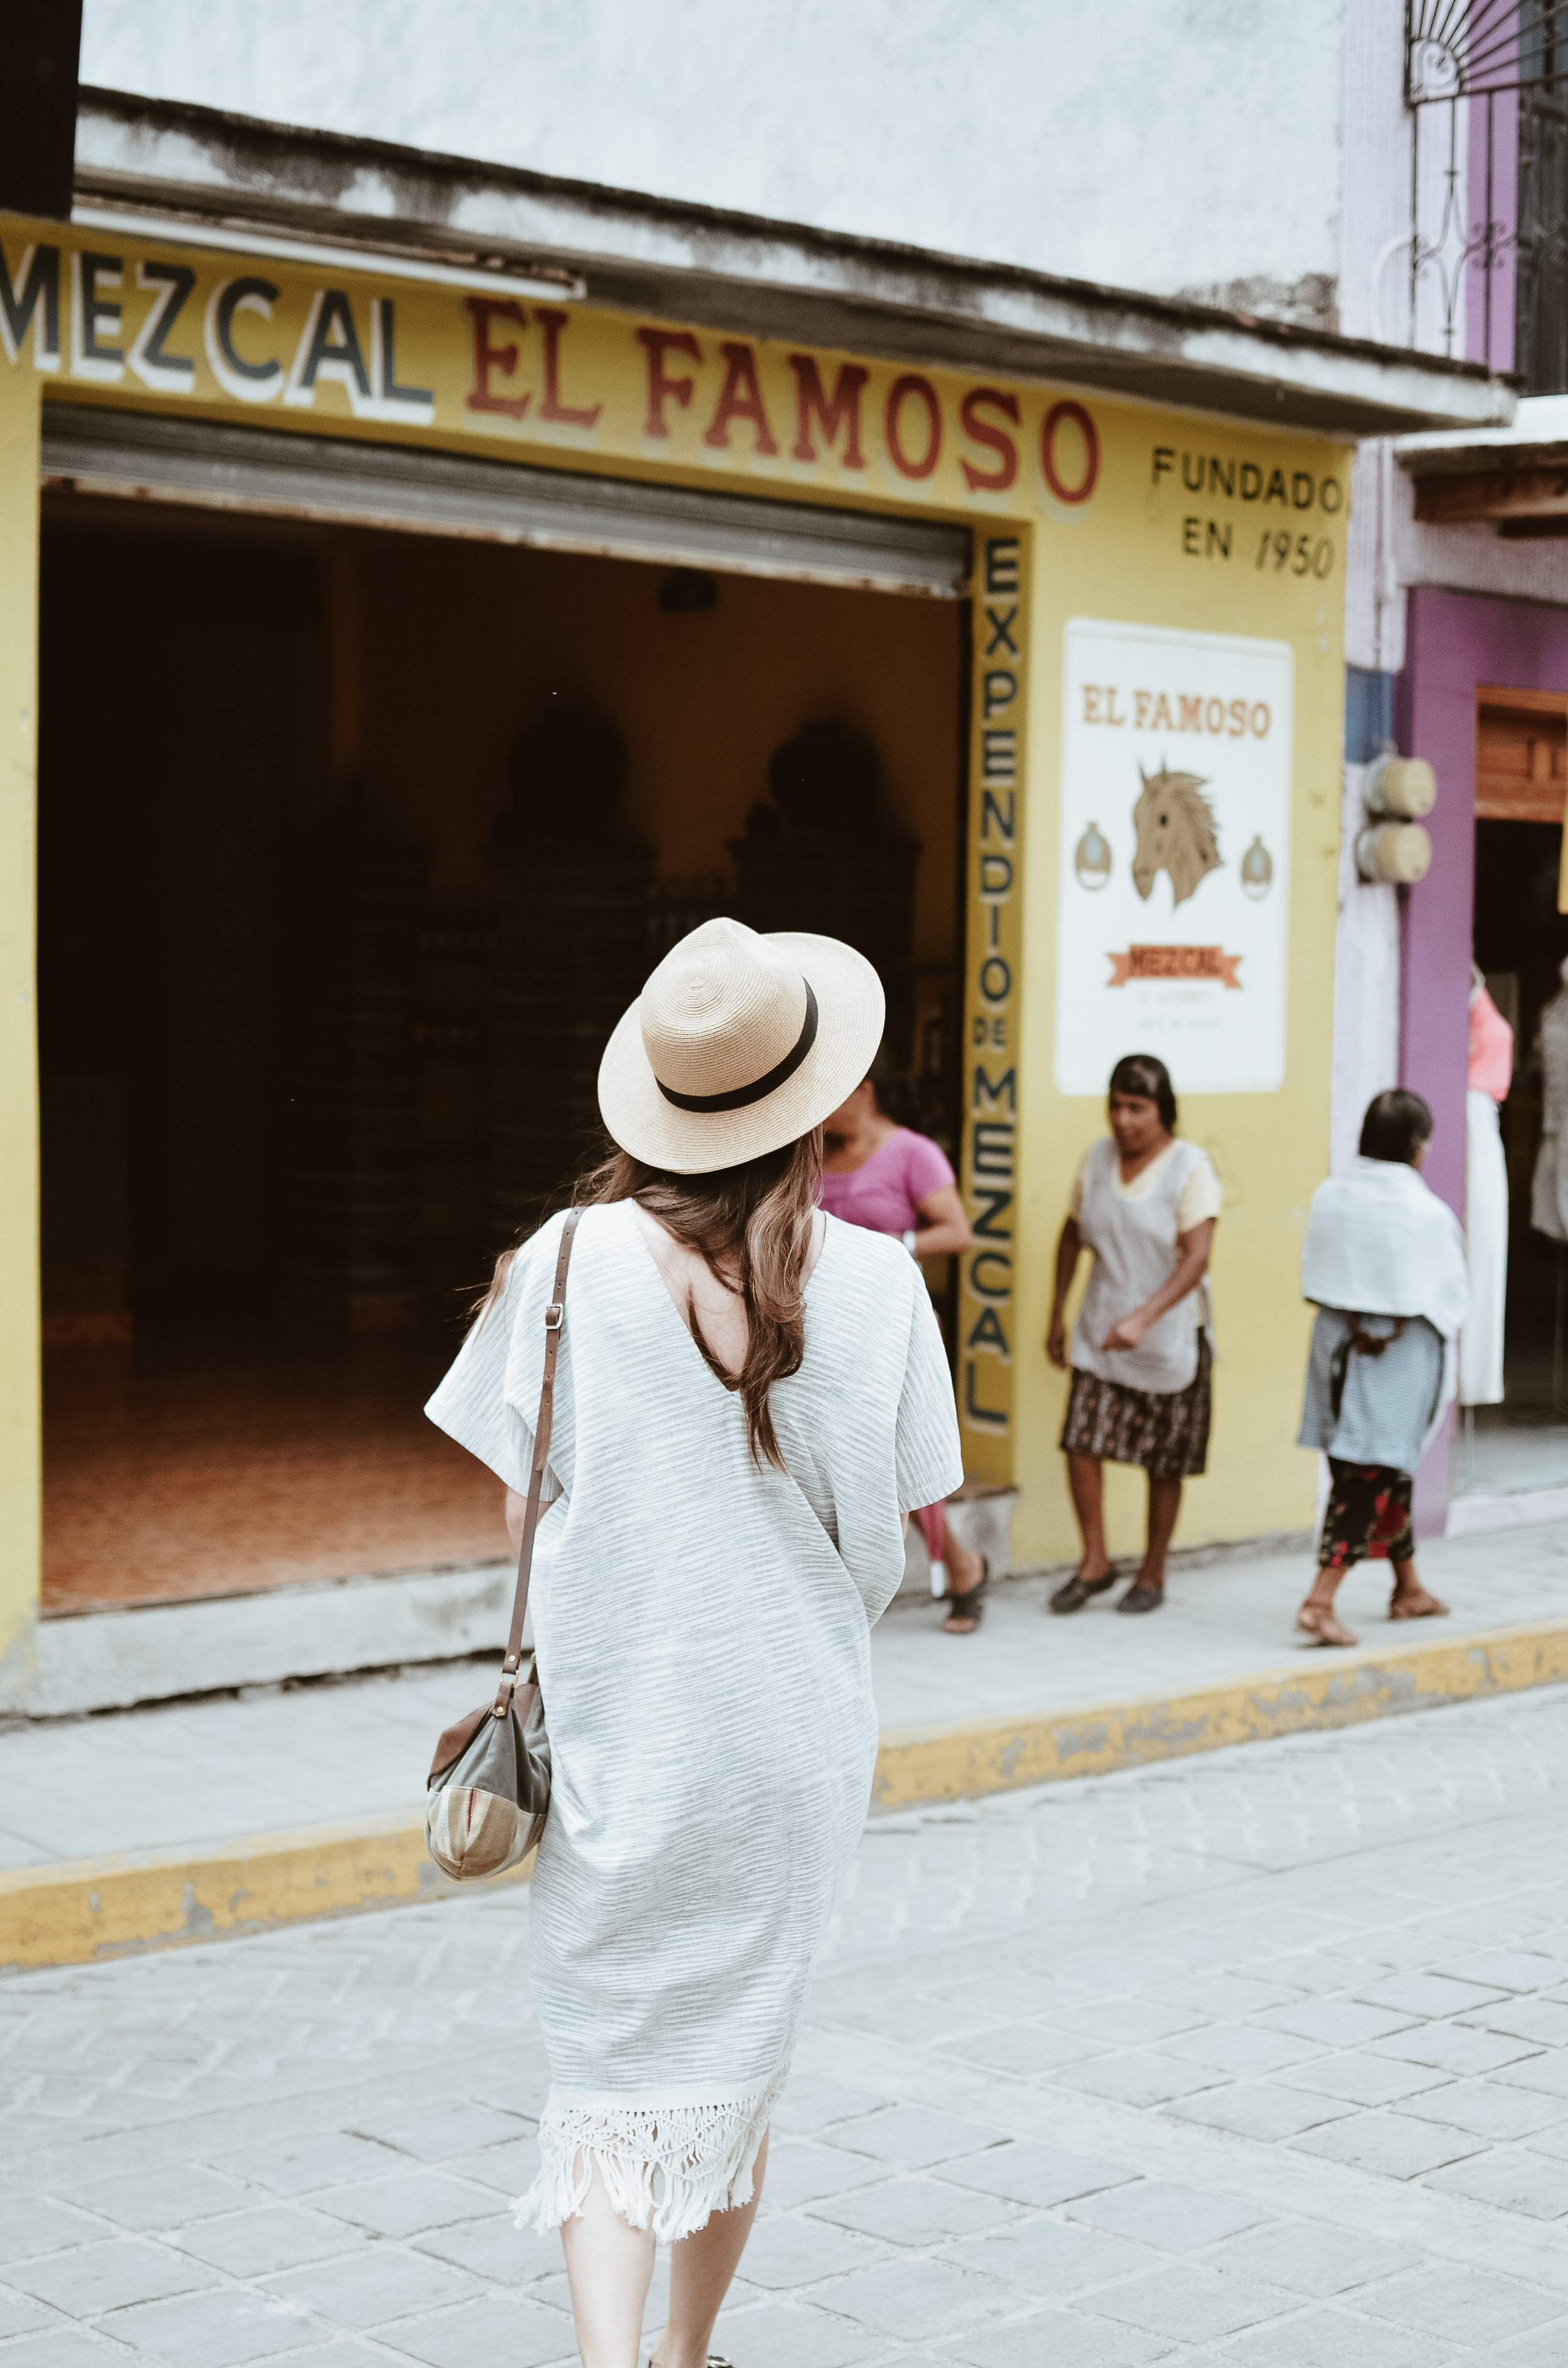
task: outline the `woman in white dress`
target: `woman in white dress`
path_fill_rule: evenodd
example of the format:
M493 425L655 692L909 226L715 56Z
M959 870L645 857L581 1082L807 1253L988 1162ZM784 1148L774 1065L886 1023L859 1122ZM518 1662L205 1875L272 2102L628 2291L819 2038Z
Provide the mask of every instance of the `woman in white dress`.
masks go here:
M569 1272L532 1605L552 1754L552 1796L530 1893L531 1975L553 2081L540 2127L540 2172L518 2207L519 2224L562 2227L579 2348L586 2368L634 2368L657 2238L674 2245L669 2318L653 2353L657 2368L703 2368L714 2320L749 2232L765 2165L767 2121L790 2066L815 1953L868 1809L877 1739L868 1633L901 1581L904 1513L946 1497L963 1476L949 1375L928 1294L901 1245L816 1210L823 1121L868 1072L882 1030L882 990L869 963L836 940L717 921L695 930L660 965L613 1035L599 1073L600 1109L618 1152L587 1183ZM427 1411L504 1481L514 1522L528 1467L561 1217L504 1261L487 1306Z

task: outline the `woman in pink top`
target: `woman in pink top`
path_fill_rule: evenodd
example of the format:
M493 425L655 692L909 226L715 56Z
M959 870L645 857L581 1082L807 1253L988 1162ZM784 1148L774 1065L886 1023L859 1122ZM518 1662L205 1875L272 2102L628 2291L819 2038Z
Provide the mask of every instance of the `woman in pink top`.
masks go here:
M937 1143L895 1122L881 1107L877 1088L894 1075L881 1054L870 1074L828 1120L820 1201L830 1215L870 1230L899 1235L917 1259L957 1253L970 1246L971 1235L949 1163ZM980 1624L988 1571L983 1556L955 1544L949 1532L941 1502L917 1511L935 1573L947 1573L948 1634L971 1634Z

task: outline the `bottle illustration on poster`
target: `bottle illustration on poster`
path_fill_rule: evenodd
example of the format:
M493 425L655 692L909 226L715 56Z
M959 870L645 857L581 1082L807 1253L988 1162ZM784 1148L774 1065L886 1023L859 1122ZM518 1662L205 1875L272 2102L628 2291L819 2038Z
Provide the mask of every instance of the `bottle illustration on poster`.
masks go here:
M1076 878L1084 888L1096 892L1105 887L1109 880L1114 860L1111 848L1096 823L1092 821L1076 846L1074 867Z

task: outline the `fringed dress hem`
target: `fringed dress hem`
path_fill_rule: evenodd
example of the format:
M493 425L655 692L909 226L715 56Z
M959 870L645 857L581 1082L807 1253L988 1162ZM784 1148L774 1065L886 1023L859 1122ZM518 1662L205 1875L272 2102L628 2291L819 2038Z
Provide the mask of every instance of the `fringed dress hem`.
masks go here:
M612 2207L635 2229L651 2228L657 2241L672 2244L699 2230L713 2213L743 2205L752 2200L755 2160L787 2076L787 2066L761 2091L687 2101L639 2104L625 2098L552 2089L539 2126L540 2171L515 2207L515 2226L542 2235L581 2211L597 2166Z

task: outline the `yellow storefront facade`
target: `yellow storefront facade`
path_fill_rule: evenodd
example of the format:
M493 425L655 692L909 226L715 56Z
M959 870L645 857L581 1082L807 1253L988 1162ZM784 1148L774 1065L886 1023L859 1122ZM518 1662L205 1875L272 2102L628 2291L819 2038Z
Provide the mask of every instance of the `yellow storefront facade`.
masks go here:
M1313 1463L1293 1446L1306 1328L1297 1269L1304 1208L1327 1163L1343 687L1342 622L1350 455L1346 445L1059 386L846 353L597 307L572 296L320 263L15 221L0 222L0 572L6 797L0 826L0 1110L3 1119L0 1645L24 1656L40 1595L41 1429L34 910L40 520L47 427L60 406L155 418L166 438L198 423L683 489L964 529L971 553L963 605L962 1188L977 1236L960 1275L953 1348L967 1471L977 1480L1017 1485L1016 1560L1061 1561L1075 1548L1056 1443L1066 1384L1043 1356L1055 1243L1075 1164L1103 1124L1103 1076L1118 1051L1157 1050L1176 1076L1183 1132L1210 1153L1226 1192L1212 1274L1219 1364L1209 1474L1188 1489L1180 1537L1191 1543L1304 1529L1312 1517ZM177 700L150 682L143 710L117 719L125 735L162 734L172 763L201 766L209 752L183 742ZM1114 1541L1129 1545L1142 1510L1131 1474L1111 1488ZM222 507L219 481L192 501Z

